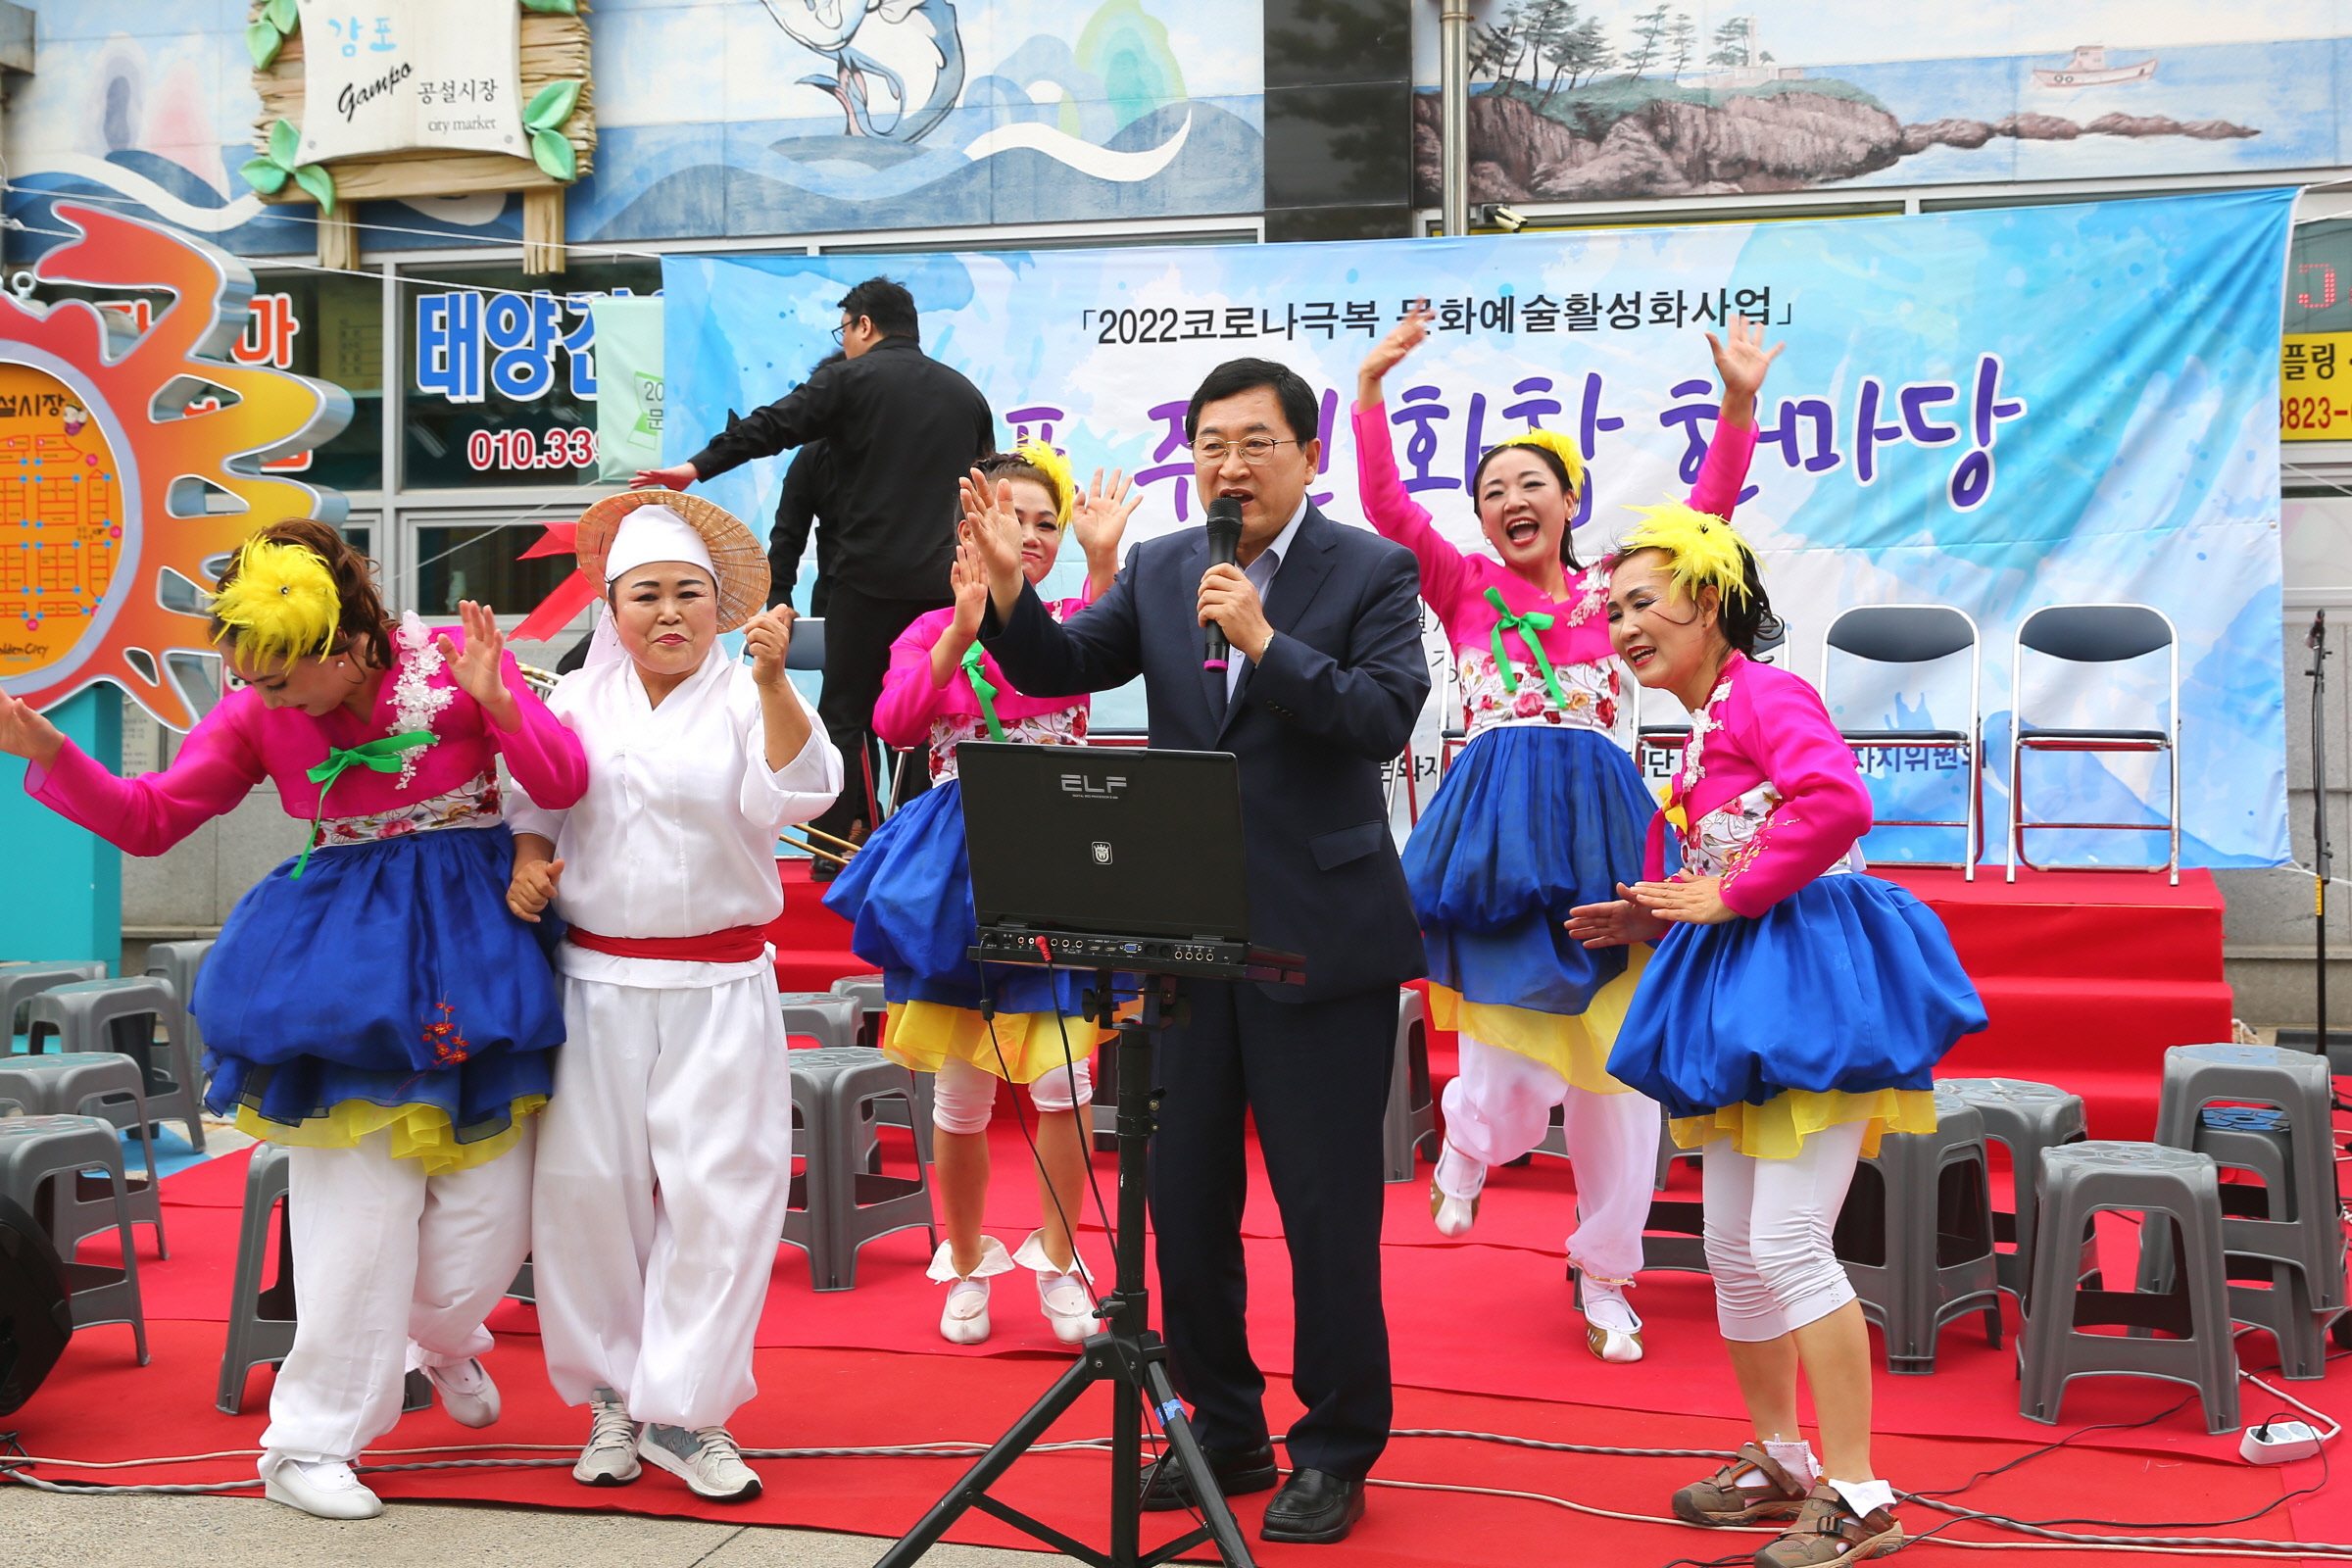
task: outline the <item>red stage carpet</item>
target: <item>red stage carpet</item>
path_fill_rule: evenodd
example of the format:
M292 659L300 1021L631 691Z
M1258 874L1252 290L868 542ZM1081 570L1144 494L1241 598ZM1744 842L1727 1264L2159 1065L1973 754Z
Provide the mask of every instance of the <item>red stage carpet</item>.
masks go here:
M1738 1408L1702 1278L1651 1275L1635 1298L1649 1319L1648 1360L1606 1368L1583 1349L1556 1250L1574 1204L1565 1164L1497 1172L1472 1242L1446 1243L1430 1229L1422 1182L1391 1186L1385 1267L1402 1426L1490 1432L1620 1446L1727 1447L1739 1440ZM914 1231L867 1247L854 1293L812 1294L800 1253L781 1249L760 1342L761 1396L737 1422L746 1446L817 1447L990 1439L1063 1366L1018 1273L1000 1283L992 1344L960 1350L936 1338L937 1289L921 1278L928 1243ZM49 1387L9 1422L35 1455L109 1461L254 1446L271 1375L256 1371L242 1418L212 1410L244 1160L230 1155L168 1180L171 1261L142 1260L157 1362L136 1369L123 1328L83 1333ZM2352 1542L2352 1507L2327 1494L2278 1507L2282 1493L2317 1481L2319 1464L2260 1471L2233 1459L2234 1440L2206 1438L2194 1404L2138 1430L2099 1432L1969 1492L1966 1502L2037 1520L2093 1515L2152 1522L2220 1520L2269 1507L2258 1520L2212 1534ZM1879 1379L1883 1470L1907 1489L1951 1487L2082 1426L2154 1417L2186 1391L2127 1378L2076 1384L2058 1429L2019 1418L2009 1349L1989 1350L1973 1319L1946 1330L1936 1376ZM911 1522L960 1468L948 1458L769 1460L767 1496L744 1509L713 1508L659 1475L617 1492L577 1488L562 1470L416 1472L383 1480L387 1495L634 1510L894 1535ZM1575 1557L1643 1565L1719 1557L1753 1540L1701 1537L1670 1525L1589 1519L1541 1501L1382 1491L1359 1533L1338 1550L1264 1547L1266 1562L1494 1564ZM1548 1454L1458 1440L1397 1439L1379 1473L1389 1479L1540 1492L1633 1514L1663 1515L1666 1494L1704 1463ZM509 1302L493 1320L508 1415L491 1433L469 1434L436 1412L407 1418L384 1449L497 1440L521 1446L576 1443L582 1420L557 1404L539 1367L531 1308ZM1277 1425L1293 1413L1287 1258L1260 1173L1248 1219L1255 1345ZM1018 1466L1006 1499L1089 1540L1104 1528L1102 1456L1045 1455ZM990 1227L1011 1242L1034 1222L1037 1201L1018 1130L1000 1119ZM114 1481L231 1479L241 1459L105 1474ZM1093 1397L1056 1434L1092 1438L1107 1430L1106 1396ZM2341 1376L2291 1391L2324 1409L2352 1408ZM1025 1545L1002 1526L976 1519L954 1539ZM1930 1543L1912 1549L1920 1563L1959 1559L1959 1551ZM1099 1229L1082 1244L1099 1270L1110 1261ZM2242 1342L2250 1368L2271 1364L2267 1341ZM2245 1413L2258 1419L2273 1402L2249 1388ZM2090 1561L2088 1552L2042 1552L2060 1562ZM1914 1530L1940 1522L1914 1506ZM1262 1495L1240 1510L1254 1522Z

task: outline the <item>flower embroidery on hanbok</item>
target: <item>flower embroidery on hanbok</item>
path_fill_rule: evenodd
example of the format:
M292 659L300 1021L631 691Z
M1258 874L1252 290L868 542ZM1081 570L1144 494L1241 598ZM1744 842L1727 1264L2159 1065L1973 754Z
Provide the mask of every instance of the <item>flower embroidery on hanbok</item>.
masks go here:
M455 684L433 685L431 677L446 670L446 664L433 641L432 634L414 611L405 612L393 636L400 653L400 668L394 682L395 720L391 732L397 735L433 729L433 721L458 695ZM411 784L425 748L419 747L405 753L395 786L402 789Z
M502 818L502 794L494 776L485 772L444 793L367 815L322 819L312 847L369 843L422 831L496 825Z
M469 1059L471 1054L470 1044L464 1038L454 1018L454 1007L444 1000L435 1006L439 1017L423 1026L423 1042L431 1052L436 1068L460 1065Z
M1047 713L1002 722L1005 741L1047 745L1084 745L1087 737L1088 709L1084 704ZM934 784L956 776L956 751L964 740L989 740L987 722L979 715L957 714L933 719L929 743L929 767Z
M1553 672L1561 691L1562 704L1553 706L1541 670L1531 662L1513 659L1509 665L1517 691L1510 690L1489 650L1467 647L1457 654L1457 678L1462 690L1465 733L1472 736L1498 724L1546 724L1594 729L1610 729L1616 717L1612 672L1594 664L1555 665Z

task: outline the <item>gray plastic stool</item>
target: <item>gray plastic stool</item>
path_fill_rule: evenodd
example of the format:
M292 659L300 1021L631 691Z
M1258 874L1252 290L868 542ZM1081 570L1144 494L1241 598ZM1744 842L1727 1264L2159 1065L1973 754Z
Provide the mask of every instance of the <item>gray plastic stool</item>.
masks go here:
M145 974L169 983L178 1004L177 1039L191 1061L201 1068L204 1047L201 1028L192 1009L193 990L202 965L215 944L210 940L151 943L147 950ZM200 1096L203 1086L200 1075L197 1084Z
M1386 1182L1409 1182L1416 1178L1416 1155L1436 1158L1437 1116L1428 1062L1426 1004L1420 991L1408 987L1399 989L1396 1031L1392 1062L1392 1078L1385 1113L1383 1139Z
M2001 1319L1984 1122L1976 1107L1940 1084L1936 1091L1936 1131L1930 1133L1885 1133L1877 1155L1859 1161L1836 1227L1837 1250L1868 1318L1882 1327L1889 1373L1926 1374L1934 1372L1938 1336L1947 1320L1982 1310L1988 1345L2000 1346Z
M14 1051L13 1036L23 1032L18 1026L23 1007L29 997L61 985L105 978L109 969L103 961L43 960L18 964L0 964L0 1032L9 1038L0 1040L0 1051Z
M229 1300L227 1332L216 1401L217 1408L230 1416L241 1413L245 1384L254 1365L281 1363L292 1349L296 1313L288 1185L288 1156L283 1147L265 1142L253 1150L248 1167L237 1256ZM272 1227L279 1241L275 1281L265 1287L262 1282Z
M103 1052L0 1055L0 1097L21 1102L36 1114L95 1118L123 1131L135 1131L143 1147L145 1177L126 1184L125 1197L133 1223L153 1226L161 1257L168 1257L160 1202L160 1182L155 1161L149 1112L139 1063L124 1054Z
M876 1118L876 1102L894 1096L912 1102L912 1074L873 1051L854 1046L793 1052L792 1092L804 1171L794 1177L783 1240L808 1251L813 1291L853 1290L858 1251L867 1242L907 1228L925 1228L935 1250L938 1238L926 1168L919 1163L912 1179L877 1174L863 1169Z
M859 1006L854 999L829 993L787 993L780 996L780 1004L787 1032L815 1038L825 1049L853 1047L858 1044Z
M77 982L43 991L27 1002L27 1050L38 1054L45 1040L54 1033L63 1052L119 1053L138 1063L150 1117L182 1121L192 1148L204 1149L200 1080L177 1022L181 1009L169 985L159 979L141 978ZM159 1022L165 1029L166 1041L160 1049L155 1038Z
M2209 1155L2155 1144L2092 1141L2046 1150L2041 1165L2035 1257L2021 1347L2021 1415L2045 1424L2057 1423L2065 1386L2074 1376L2135 1375L2188 1384L2200 1392L2209 1433L2227 1433L2241 1425L2216 1167ZM2168 1294L2081 1289L2069 1277L2082 1235L2099 1211L2111 1209L2140 1212L2143 1246L2151 1228L2168 1219L2181 1237L2181 1269ZM2113 1325L2171 1333L2175 1338L2084 1334L2081 1328Z
M1997 1254L2000 1285L2022 1303L2028 1293L2029 1274L2034 1254L2037 1182L2041 1158L2049 1148L2085 1141L2087 1134L2085 1108L2082 1098L2051 1085L2013 1079L1984 1078L1939 1080L1937 1091L1950 1091L1981 1114L1985 1140L2001 1142L2009 1151L2012 1166L2012 1210L1991 1210L1995 1241L2014 1244L2014 1250ZM2095 1267L2095 1253L2088 1253L2089 1266Z
M121 1143L115 1127L97 1118L67 1115L0 1116L0 1194L21 1205L44 1226L62 1261L74 1329L126 1322L133 1330L139 1365L147 1365L149 1359ZM111 1228L117 1233L122 1250L121 1266L75 1262L78 1241ZM95 1167L106 1171L104 1184L91 1183L82 1173Z
M859 1032L856 1044L879 1048L882 1024L888 1005L882 974L876 973L837 979L830 988L830 995L851 998L860 1008Z
M2228 1254L2288 1262L2304 1271L2315 1307L2327 1310L2345 1306L2345 1260L2332 1132L2329 1064L2326 1055L2260 1046L2202 1045L2170 1048L2166 1054L2156 1140L2161 1145L2212 1152L2218 1162L2239 1164L2213 1146L2217 1137L2237 1153L2260 1156L2257 1143L2226 1135L2256 1130L2214 1127L2202 1113L2213 1101L2248 1102L2278 1109L2278 1119L2263 1128L2279 1152L2274 1160L2255 1166L2269 1185L2257 1217L2253 1188L2234 1185L2224 1190L2224 1250Z

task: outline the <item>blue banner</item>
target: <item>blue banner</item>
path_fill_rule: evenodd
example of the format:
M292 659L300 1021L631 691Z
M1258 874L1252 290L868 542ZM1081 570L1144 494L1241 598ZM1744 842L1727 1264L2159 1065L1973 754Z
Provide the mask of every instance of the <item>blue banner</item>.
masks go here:
M1687 491L1715 424L1718 393L1704 333L1742 314L1787 346L1759 399L1760 443L1738 514L1790 632L1776 660L1820 683L1831 620L1857 604L1938 604L1962 609L1979 626L1989 857L2001 857L2018 623L2045 605L2137 603L2161 610L2178 631L2183 863L2246 867L2286 861L2278 466L2278 324L2293 191L2260 191L1916 216L1443 240L856 258L665 259L666 461L689 457L727 416L779 398L830 350L844 289L880 270L908 283L922 312L925 349L972 377L997 409L1005 441L1032 434L1064 449L1082 475L1100 464L1136 473L1150 494L1129 538L1199 524L1181 418L1191 389L1213 364L1247 354L1285 361L1320 390L1324 470L1315 499L1337 517L1358 522L1350 415L1357 361L1414 299L1439 313L1432 341L1388 379L1388 414L1405 480L1463 549L1485 548L1462 482L1483 447L1533 424L1571 432L1592 460L1576 547L1592 560L1633 522L1629 508ZM2071 667L2026 654L2022 706L2036 726L2169 728L2167 657ZM2169 787L2161 758L2044 754L2027 760L2030 820L2160 822ZM1828 654L1831 704L1847 728L1969 727L1970 659L1875 667ZM1863 754L1884 817L1959 818L1967 775L1952 754L1905 746ZM2163 858L2162 834L2046 832L2029 846L2037 857L2124 864ZM764 527L783 476L781 461L748 466L710 484L711 498ZM1874 833L1866 849L1881 859L1957 859L1958 830L1899 827ZM1427 714L1415 788L1425 801L1459 696L1441 680ZM1642 720L1677 717L1672 700L1651 694Z

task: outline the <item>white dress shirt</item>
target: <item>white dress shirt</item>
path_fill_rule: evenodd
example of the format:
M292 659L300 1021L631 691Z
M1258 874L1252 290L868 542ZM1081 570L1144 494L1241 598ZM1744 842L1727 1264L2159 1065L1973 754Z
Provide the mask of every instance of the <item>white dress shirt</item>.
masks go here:
M1271 584L1280 569L1308 509L1308 502L1303 498L1281 533L1242 571L1263 601L1269 596ZM1247 660L1229 657L1226 673L1227 695L1229 702L1238 687Z
M672 939L771 922L784 907L774 850L781 826L813 818L831 805L844 784L843 762L812 709L810 735L799 754L781 770L767 767L760 694L750 667L713 648L702 667L654 707L634 664L625 659L565 675L546 706L578 735L589 762L588 792L568 810L545 810L517 790L509 795L506 815L512 829L548 838L565 864L553 902L556 914L600 936ZM559 967L571 978L662 989L709 986L761 972L767 960L722 963L621 957L565 944L559 950Z

